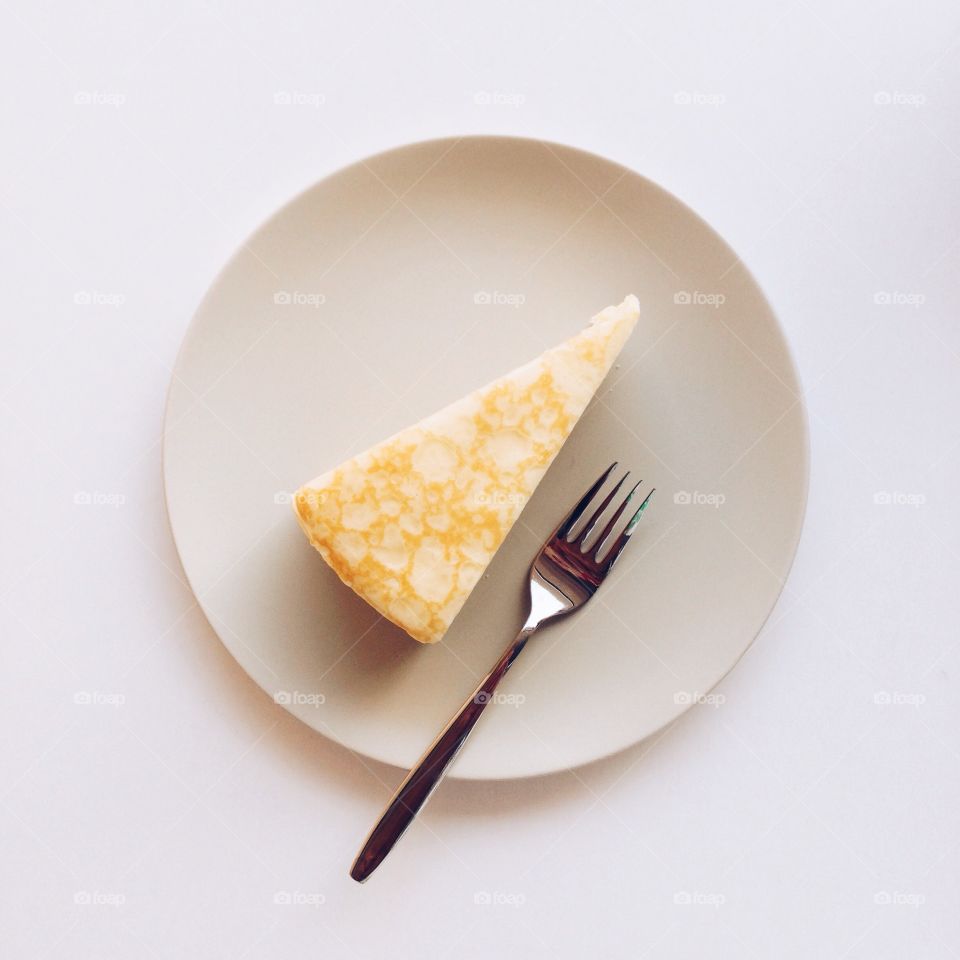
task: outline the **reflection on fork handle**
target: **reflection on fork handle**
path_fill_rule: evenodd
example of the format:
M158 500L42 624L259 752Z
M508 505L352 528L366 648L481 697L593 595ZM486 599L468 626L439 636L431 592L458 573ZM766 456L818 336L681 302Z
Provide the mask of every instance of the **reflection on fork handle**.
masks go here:
M504 652L490 671L399 786L380 819L367 838L350 871L350 876L359 882L365 881L384 859L406 830L436 788L487 706L491 701L501 680L522 650L527 640L537 627L528 623Z

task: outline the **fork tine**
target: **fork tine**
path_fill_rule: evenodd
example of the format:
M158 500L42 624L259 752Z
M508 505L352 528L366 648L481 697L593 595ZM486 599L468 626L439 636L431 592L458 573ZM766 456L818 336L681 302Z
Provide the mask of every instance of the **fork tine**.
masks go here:
M618 482L610 492L606 496L594 512L581 533L575 541L583 546L588 538L596 527L602 515L614 498L629 475L629 470Z
M578 502L556 532L555 536L566 538L570 531L575 525L618 464L615 460L597 480Z
M640 521L643 512L656 489L652 488L646 496L624 529L614 542L609 552L602 563L604 574L608 573L622 552Z
M609 539L616 524L620 519L642 481L638 481L631 489L613 515L605 526L602 532L595 542L593 550L594 558L598 559L601 551Z

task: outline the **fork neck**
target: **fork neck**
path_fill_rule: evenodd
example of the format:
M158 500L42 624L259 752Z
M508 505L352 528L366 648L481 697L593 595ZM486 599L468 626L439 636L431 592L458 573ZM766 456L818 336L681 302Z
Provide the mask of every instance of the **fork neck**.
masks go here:
M534 571L530 581L530 594L531 600L530 611L518 638L525 640L541 625L567 608L567 604L562 601L542 582L538 573Z

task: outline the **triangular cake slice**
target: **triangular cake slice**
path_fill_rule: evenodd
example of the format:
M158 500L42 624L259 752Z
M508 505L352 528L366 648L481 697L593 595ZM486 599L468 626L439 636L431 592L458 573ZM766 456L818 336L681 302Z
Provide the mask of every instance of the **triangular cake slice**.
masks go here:
M294 510L309 540L346 585L417 640L429 644L441 639L478 581L631 334L639 315L637 298L629 295L621 305L601 311L580 334L304 485L294 496Z

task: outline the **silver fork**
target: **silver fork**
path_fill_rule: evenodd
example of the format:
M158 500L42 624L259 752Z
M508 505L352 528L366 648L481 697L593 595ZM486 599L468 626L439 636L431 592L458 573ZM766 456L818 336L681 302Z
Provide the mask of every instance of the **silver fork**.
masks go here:
M577 523L591 505L616 467L614 462L595 482L545 543L533 562L530 573L530 613L518 635L403 781L365 842L350 871L351 878L364 882L385 858L434 791L490 701L503 677L517 658L531 635L542 626L584 605L595 593L624 549L654 491L650 490L620 534L612 538L613 531L641 483L635 484L606 523L598 537L591 540L592 533L630 474L625 474L594 510L582 530L575 536L571 536Z

